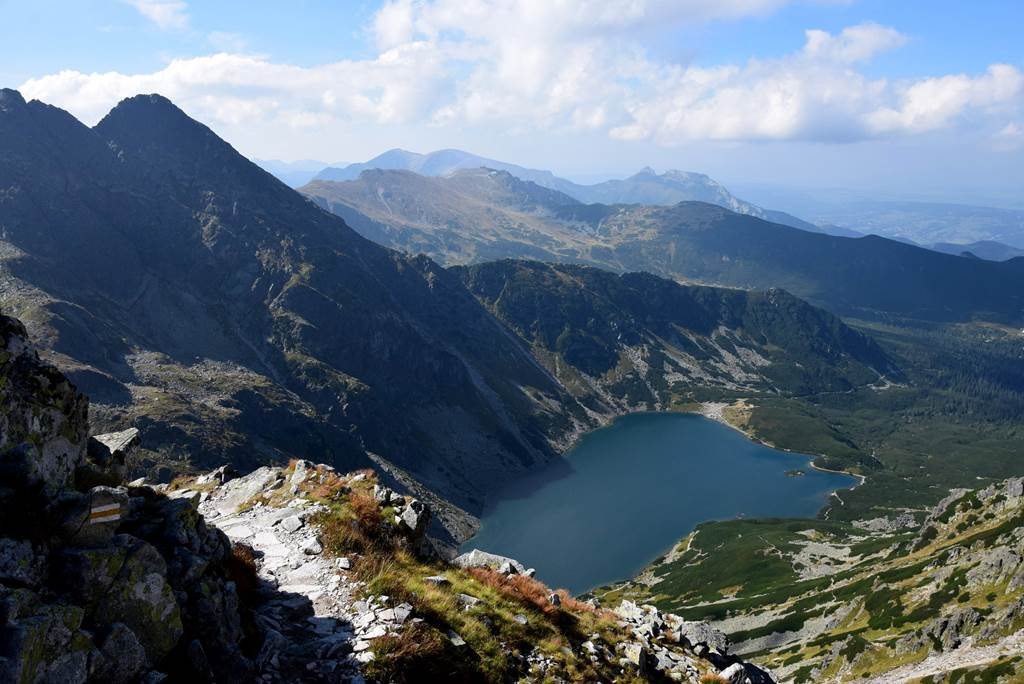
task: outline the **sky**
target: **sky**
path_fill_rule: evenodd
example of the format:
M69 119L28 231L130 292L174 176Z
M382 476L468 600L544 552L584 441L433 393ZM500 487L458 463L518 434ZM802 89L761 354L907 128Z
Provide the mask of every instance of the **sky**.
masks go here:
M1024 3L1019 0L557 0L391 0L380 2L133 0L0 0L0 85L64 108L91 126L122 98L139 93L161 92L253 159L362 161L395 146L422 152L450 146L583 180L622 176L646 166L703 172L746 187L841 188L869 194L980 203L1012 203L1024 194Z

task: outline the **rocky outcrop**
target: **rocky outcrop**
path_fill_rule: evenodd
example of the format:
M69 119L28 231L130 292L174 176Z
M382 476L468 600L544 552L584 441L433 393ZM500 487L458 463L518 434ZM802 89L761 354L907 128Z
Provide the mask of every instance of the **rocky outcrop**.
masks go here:
M498 572L504 575L520 574L532 577L536 573L532 568L528 569L521 563L514 559L475 549L462 554L452 560L453 565L463 568L487 568Z
M635 641L628 642L625 647L626 658L651 678L662 676L675 681L691 681L699 679L702 668L697 661L708 661L720 678L733 684L765 684L773 681L769 672L729 654L729 641L726 635L703 622L687 621L672 613L663 613L651 605L639 605L625 599L614 612Z
M29 347L25 329L16 319L0 315L0 441L0 477L5 487L42 487L52 494L64 488L84 459L88 432L88 402L58 370L41 362L35 350Z
M148 487L120 484L126 457L137 442L136 430L89 438L87 419L88 402L57 369L40 362L25 340L24 329L15 320L0 316L0 464L0 503L6 513L0 517L0 682L129 682L172 675L195 681L247 681L254 664L243 652L245 638L236 584L229 569L231 544L223 533L205 525L192 500L173 500Z

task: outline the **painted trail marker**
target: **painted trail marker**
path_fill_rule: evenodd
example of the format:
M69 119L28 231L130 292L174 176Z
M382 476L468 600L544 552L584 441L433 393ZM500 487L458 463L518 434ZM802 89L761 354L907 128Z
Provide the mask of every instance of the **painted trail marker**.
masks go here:
M120 520L120 503L109 504L91 507L89 523L91 525L117 521Z

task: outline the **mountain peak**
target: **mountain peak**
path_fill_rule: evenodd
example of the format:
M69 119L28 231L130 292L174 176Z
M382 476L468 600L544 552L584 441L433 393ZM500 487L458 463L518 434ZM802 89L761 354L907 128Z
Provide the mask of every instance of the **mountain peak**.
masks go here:
M126 98L119 103L93 128L104 140L113 142L125 150L160 150L169 157L184 159L209 159L212 154L234 152L230 145L221 139L206 126L190 117L170 100L158 94L148 94Z
M12 89L0 88L0 111L10 111L17 107L23 107L26 103L19 91Z
M656 176L657 174L653 168L649 166L644 166L635 176L640 176L647 175Z

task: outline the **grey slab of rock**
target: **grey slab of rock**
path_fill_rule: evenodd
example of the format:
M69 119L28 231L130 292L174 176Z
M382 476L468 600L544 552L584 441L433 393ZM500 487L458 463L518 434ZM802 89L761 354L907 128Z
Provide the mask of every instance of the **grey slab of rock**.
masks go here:
M482 551L478 549L474 549L469 552L463 554L455 558L451 563L456 566L464 569L473 568L486 568L498 571L506 563L512 567L520 574L526 574L526 568L518 561L514 559Z
M212 484L222 485L231 480L238 478L240 474L234 467L229 464L225 464L214 470L198 477L195 481L198 484Z
M438 575L433 576L424 577L424 581L430 584L437 586L443 586L449 584L449 581L446 577Z
M420 501L414 499L407 502L401 513L398 517L401 525L409 532L415 536L422 535L425 531L430 519L430 511L428 507Z
M413 612L413 607L407 603L403 603L393 609L395 621L399 624L403 624Z
M13 582L30 587L38 587L42 582L46 569L46 561L44 556L37 553L30 541L24 540L17 540L6 538L0 538L0 580Z
M286 531L290 533L296 532L303 527L304 524L302 518L296 515L294 515L283 519L280 523L281 527Z
M747 677L745 667L740 663L735 663L722 670L719 674L719 676L732 684L743 684Z
M362 635L362 638L369 640L376 639L385 636L387 632L386 628L381 625L374 625Z
M469 608L474 607L481 603L481 599L464 593L459 593L457 599L462 606Z
M284 479L280 468L264 466L243 477L234 479L221 486L218 491L218 496L214 506L222 515L236 513L242 505L257 495L273 488Z
M303 553L310 555L317 555L322 554L323 548L319 541L315 538L309 538L301 546Z
M680 621L669 626L680 641L685 640L693 647L704 645L723 654L728 653L729 639L725 634L704 622Z

